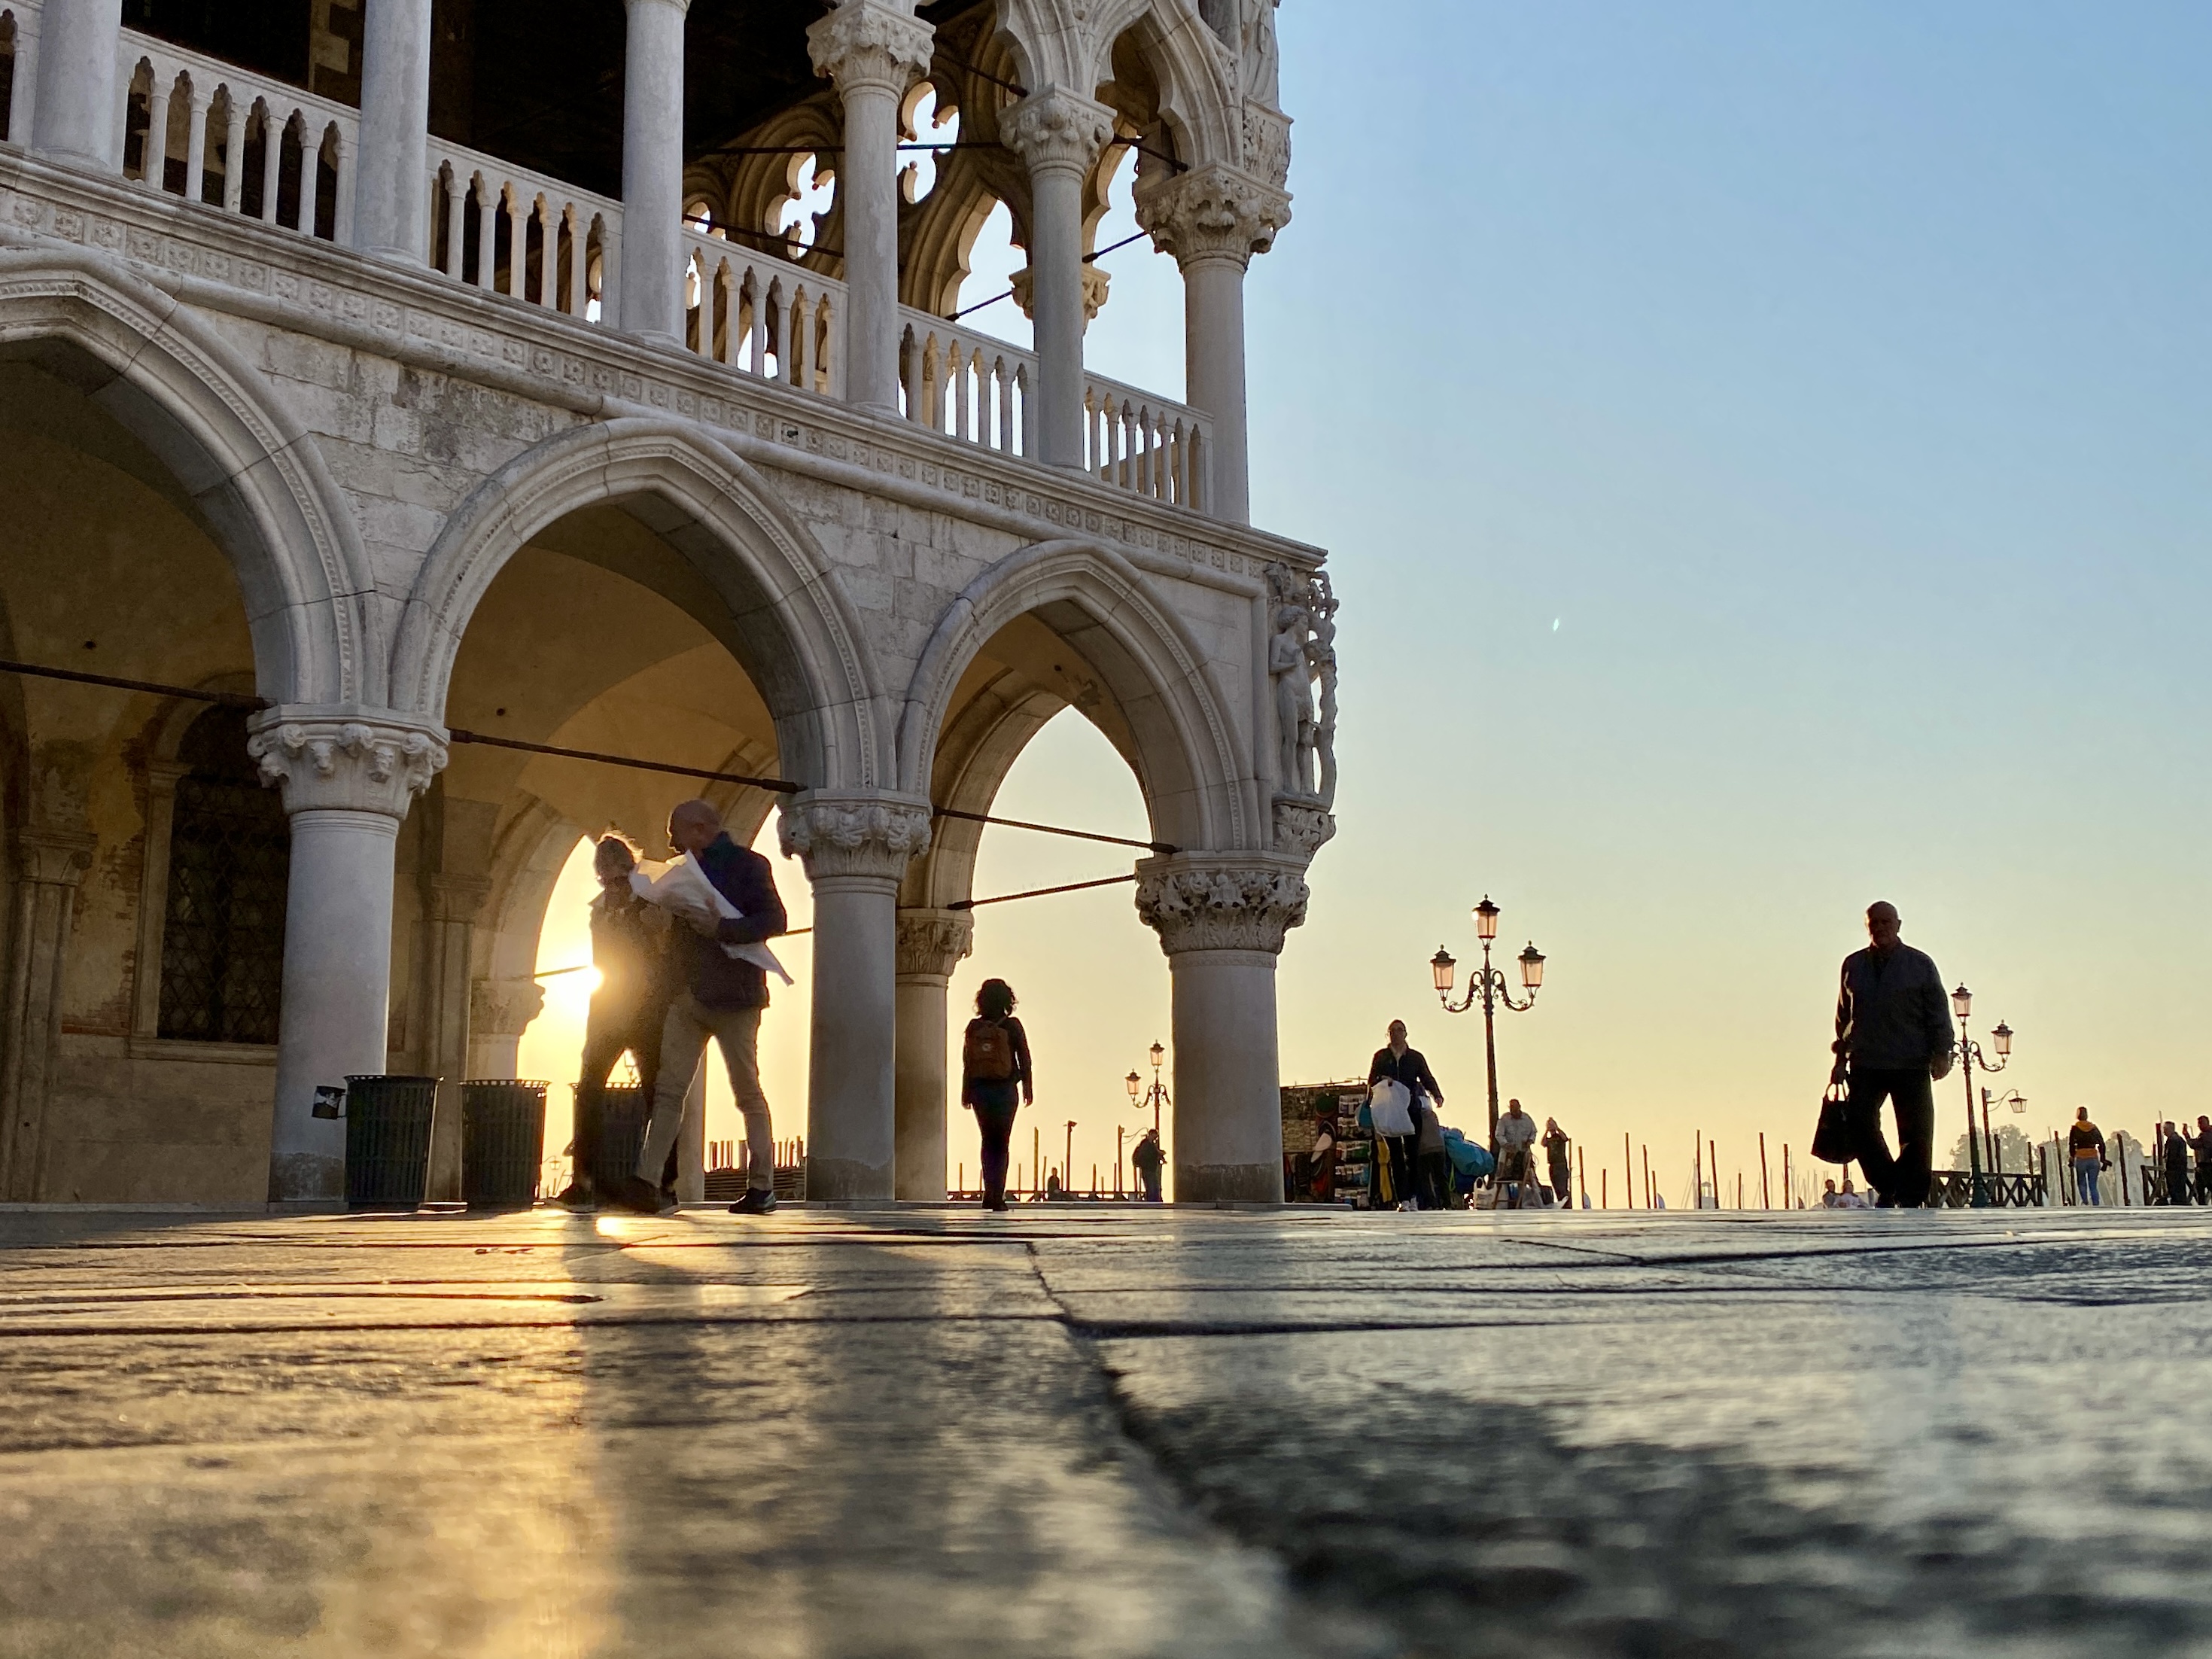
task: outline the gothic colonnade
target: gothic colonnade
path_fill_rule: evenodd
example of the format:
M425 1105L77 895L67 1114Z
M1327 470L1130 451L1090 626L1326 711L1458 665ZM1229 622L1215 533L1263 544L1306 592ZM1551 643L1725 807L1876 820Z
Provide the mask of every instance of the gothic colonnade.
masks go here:
M1059 465L1083 465L1085 410L1082 185L1116 136L1117 112L1091 94L1113 72L1095 40L1085 54L1021 4L1009 4L1005 21L1024 60L1030 88L999 118L1005 141L1027 167L1032 189L1031 269L1042 459ZM850 297L846 397L856 406L893 416L898 399L898 110L902 97L930 69L933 27L914 14L916 0L843 0L807 30L815 69L836 84L843 104L843 145L837 171L844 226L843 274ZM1139 222L1185 276L1188 400L1214 422L1211 513L1237 523L1249 520L1243 285L1249 262L1289 219L1288 198L1261 167L1202 154L1222 112L1209 108L1212 121L1189 120L1197 161L1147 160L1136 191ZM682 335L684 21L690 0L627 0L619 325L645 338L675 343ZM361 141L349 222L353 245L375 256L421 265L429 258L428 127L432 0L367 0L362 48ZM30 143L34 153L79 166L112 169L121 0L46 0Z

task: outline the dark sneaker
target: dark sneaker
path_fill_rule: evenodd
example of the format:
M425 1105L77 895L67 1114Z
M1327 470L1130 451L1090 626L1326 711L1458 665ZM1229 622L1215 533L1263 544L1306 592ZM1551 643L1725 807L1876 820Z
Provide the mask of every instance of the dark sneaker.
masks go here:
M583 1182L572 1182L567 1188L549 1200L550 1205L573 1213L592 1213L597 1211L599 1203L595 1191L590 1184Z
M741 1199L728 1206L728 1212L732 1214L763 1215L772 1213L777 1209L777 1200L772 1190L754 1188L748 1190Z
M674 1200L653 1185L635 1176L626 1177L611 1200L618 1206L632 1212L647 1215L664 1215L675 1213L678 1206Z

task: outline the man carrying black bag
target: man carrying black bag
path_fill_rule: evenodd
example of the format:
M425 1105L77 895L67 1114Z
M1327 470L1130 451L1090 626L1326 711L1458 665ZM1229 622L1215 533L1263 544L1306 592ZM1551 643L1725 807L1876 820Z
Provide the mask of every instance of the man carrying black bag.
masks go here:
M1931 1082L1947 1077L1953 1062L1954 1033L1947 992L1932 958L1900 941L1899 911L1887 902L1877 902L1866 913L1870 946L1844 959L1837 1012L1832 1084L1848 1085L1846 1112L1851 1150L1881 1208L1923 1206L1929 1193L1935 1125ZM1879 1113L1885 1099L1892 1105L1899 1146L1893 1158L1883 1138Z

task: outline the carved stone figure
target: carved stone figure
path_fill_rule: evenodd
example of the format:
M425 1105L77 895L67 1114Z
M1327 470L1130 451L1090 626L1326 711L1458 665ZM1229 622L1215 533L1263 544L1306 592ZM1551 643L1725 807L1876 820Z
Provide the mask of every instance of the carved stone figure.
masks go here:
M1279 51L1277 39L1274 14L1279 0L1244 0L1240 45L1243 89L1245 98L1274 106L1279 105Z
M1337 603L1325 574L1304 575L1279 564L1267 572L1272 600L1269 667L1273 688L1278 741L1278 794L1326 809L1333 804L1336 777L1334 748L1337 662L1334 645ZM1316 678L1321 685L1321 705L1316 710L1314 692Z

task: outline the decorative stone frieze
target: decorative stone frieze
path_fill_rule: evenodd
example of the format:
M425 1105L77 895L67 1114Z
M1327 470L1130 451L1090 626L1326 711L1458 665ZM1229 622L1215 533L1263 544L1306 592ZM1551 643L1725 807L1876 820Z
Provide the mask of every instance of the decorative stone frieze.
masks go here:
M899 97L930 70L935 30L912 15L913 0L843 0L806 30L809 55L817 74L833 78L842 91L878 86Z
M971 953L975 925L970 912L918 908L898 913L896 942L896 972L901 979L929 978L941 981L949 977L958 963Z
M930 844L932 815L928 803L906 797L872 793L831 793L811 792L784 800L779 810L779 841L785 856L801 858L811 881L853 876L896 881L910 860L926 851Z
M1115 117L1112 108L1060 88L1049 86L1031 93L999 114L1000 141L1020 155L1032 173L1055 171L1088 173L1113 135Z
M1271 246L1276 233L1291 220L1290 197L1279 188L1216 163L1168 177L1139 180L1133 201L1137 220L1160 251L1172 254L1183 266L1202 259L1231 258L1242 264Z
M1280 190L1286 181L1291 161L1291 118L1279 110L1249 101L1243 109L1240 134L1244 172Z
M532 978L478 979L472 983L471 999L471 1026L473 1037L520 1036L543 1011L546 994L543 983Z
M1304 922L1310 893L1297 864L1248 854L1182 854L1139 861L1135 904L1139 919L1158 933L1164 952L1170 957L1199 951L1240 951L1280 954L1286 930Z
M1310 799L1278 796L1273 803L1273 844L1276 851L1303 861L1310 860L1319 848L1333 838L1337 828L1332 812Z
M371 714L364 711L290 707L273 709L254 717L246 747L266 781L282 787L288 813L314 810L353 810L404 819L414 799L423 792L447 758L444 734L441 729L387 714Z

